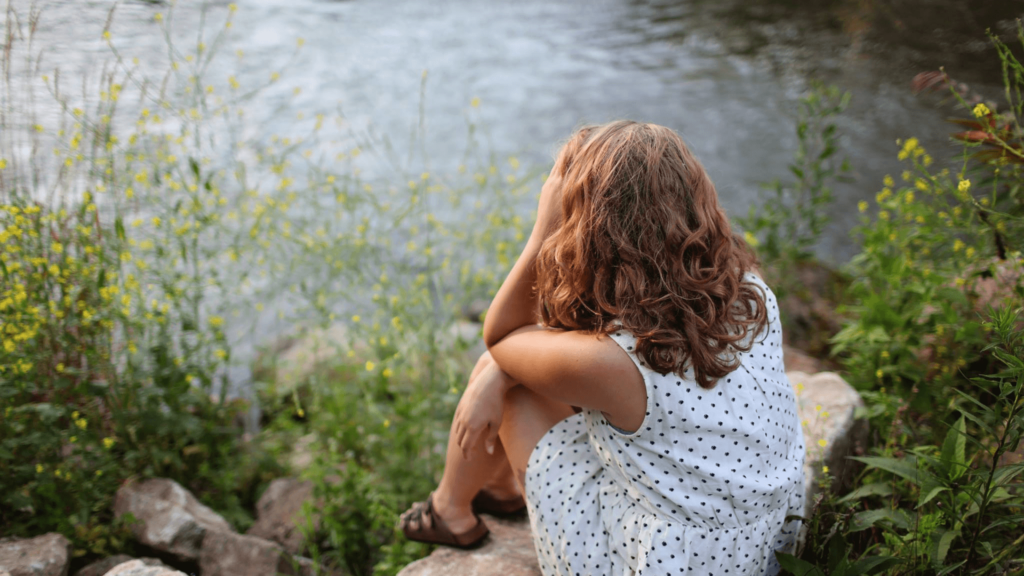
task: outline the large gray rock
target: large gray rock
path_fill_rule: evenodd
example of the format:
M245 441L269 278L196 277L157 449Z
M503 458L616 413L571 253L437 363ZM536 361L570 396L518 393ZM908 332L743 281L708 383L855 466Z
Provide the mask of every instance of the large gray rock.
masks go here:
M529 525L526 520L502 520L486 515L481 516L491 531L484 544L476 549L467 551L449 547L439 547L430 556L412 563L400 572L399 576L535 576L541 575Z
M49 533L30 539L5 539L0 542L0 576L67 576L72 550L71 544L63 535L56 533Z
M115 493L114 514L119 517L131 512L137 521L132 527L133 534L138 541L155 549L173 554L183 559L192 560L199 558L204 537L208 531L232 531L230 524L214 511L202 504L186 489L170 479L151 479L124 485Z
M208 531L205 536L199 561L201 576L275 576L280 572L286 574L296 574L301 570L293 570L291 558L278 544L261 538L224 531Z
M796 391L799 416L803 427L806 446L805 474L806 506L805 515L810 513L814 496L822 491L826 473L831 479L833 491L839 490L850 478L853 467L848 457L863 449L866 444L868 431L866 419L856 417L857 409L864 406L861 396L838 374L831 372L820 372L812 375L802 372L788 372L787 376Z
M273 481L261 496L256 506L257 520L246 534L275 542L294 555L300 552L304 542L303 534L297 526L305 522L302 512L303 503L312 499L313 491L313 483L306 481L302 481L292 478L281 478ZM319 522L318 518L314 516L314 529Z
M183 573L163 565L152 565L138 559L118 564L102 576L188 576Z

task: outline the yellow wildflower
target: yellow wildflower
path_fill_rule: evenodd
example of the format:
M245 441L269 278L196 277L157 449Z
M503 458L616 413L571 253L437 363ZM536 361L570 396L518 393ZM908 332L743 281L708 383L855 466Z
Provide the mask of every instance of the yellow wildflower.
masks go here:
M37 464L36 467L36 472L38 473L42 473L44 470L44 466L43 468L42 464Z
M979 103L974 107L973 111L974 117L980 118L989 115L992 111L983 103Z
M862 211L862 213L866 211L868 207L868 203L865 201L860 201L858 204L858 208L861 213Z
M819 439L818 442L817 442L820 447L824 447L827 446L828 443L826 439L822 438L823 439Z
M826 465L822 467L822 472L826 474L830 473L829 472L829 467Z
M115 442L114 438L110 437L105 437L102 441L104 448L109 449L113 446Z
M747 243L751 246L756 247L759 243L758 239L750 232L748 231L744 233L744 237Z
M470 102L471 107L475 108L479 107L480 103L480 98L478 97L473 97Z
M365 365L365 367L366 371L371 372L375 369L375 364L371 361L367 361Z
M386 378L389 378L393 376L393 372L390 368L386 368L382 371L382 375Z
M964 193L968 191L971 187L971 183L969 179L961 179L958 184L958 191Z

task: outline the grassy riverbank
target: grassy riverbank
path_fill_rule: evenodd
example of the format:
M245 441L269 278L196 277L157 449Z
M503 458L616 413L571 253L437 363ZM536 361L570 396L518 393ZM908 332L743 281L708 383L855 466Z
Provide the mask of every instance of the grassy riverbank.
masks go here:
M459 319L493 294L529 232L531 215L520 211L539 190L541 169L522 168L516 158L495 158L476 141L475 101L469 102L465 163L447 174L431 169L422 132L416 132L408 157L364 132L328 139L324 129L345 119L312 110L296 119L296 133L261 140L244 137L245 106L268 87L287 81L287 70L269 71L264 86L242 86L234 76L210 78L209 62L224 57L227 22L185 47L168 40L168 70L145 70L111 46L112 66L78 95L58 75L16 65L25 56L31 19L8 19L8 39L0 151L0 522L8 536L58 531L70 537L81 560L132 548L124 526L112 520L113 491L128 477L176 478L241 530L252 523L253 502L273 477L298 472L315 483L323 520L310 530L307 554L354 574L393 573L428 549L396 536L396 515L433 488L441 469L448 424L470 366L467 353L476 336L457 337ZM1024 423L1024 337L1021 332L1024 177L1020 144L1024 69L1004 46L1008 103L977 102L964 92L955 113L967 124L962 154L923 150L912 137L893 148L907 168L880 183L876 204L860 206L864 224L853 233L861 252L840 272L826 272L820 290L806 286L832 183L845 172L833 121L847 100L839 90L817 87L802 101L792 179L775 183L761 208L738 220L761 253L770 284L792 304L786 332L802 347L833 361L865 397L873 438L852 492L818 501L802 559L826 574L889 573L1013 573L1024 570L1018 528L1024 506L1016 453ZM228 367L241 363L233 344L275 322L299 339L330 333L323 350L287 364L270 349L254 364L252 388L229 394ZM36 123L24 87L43 89L60 114L53 124ZM259 433L245 423L256 400L265 415ZM296 445L306 458L299 470L288 470ZM370 176L366 166L391 166L385 176Z

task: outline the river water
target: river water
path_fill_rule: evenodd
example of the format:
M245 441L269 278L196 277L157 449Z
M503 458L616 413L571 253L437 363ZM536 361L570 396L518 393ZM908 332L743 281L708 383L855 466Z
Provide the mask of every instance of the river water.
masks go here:
M950 106L939 97L914 95L909 86L914 73L941 67L986 95L998 96L999 67L983 31L988 28L1008 38L1024 8L1023 0L833 0L817 2L785 0L620 0L487 2L478 0L239 0L227 48L244 50L244 58L216 60L210 74L262 80L271 71L283 71L283 80L259 97L248 127L261 134L287 133L297 111L343 110L349 122L400 138L417 122L421 76L426 70L425 114L430 157L442 164L455 165L464 148L467 111L486 127L487 141L500 158L516 153L526 163L548 163L557 143L579 123L631 118L663 124L678 130L707 168L728 211L743 214L756 199L760 183L784 175L796 141L793 123L798 99L814 77L852 91L852 105L841 121L843 152L852 159L854 183L839 185L832 211L834 222L819 245L819 255L838 263L853 254L848 232L857 219L856 202L874 196L885 173L900 173L895 140L916 135L941 161L958 150L948 142ZM34 43L43 50L41 71L59 67L65 79L96 74L110 53L100 35L113 2L94 0L45 0ZM190 42L203 14L209 22L222 23L229 9L227 2L178 1L172 11L166 3L133 1L118 3L110 28L114 45L127 56L159 65L167 56L156 13L173 13L173 37ZM28 0L11 0L14 7L27 13Z

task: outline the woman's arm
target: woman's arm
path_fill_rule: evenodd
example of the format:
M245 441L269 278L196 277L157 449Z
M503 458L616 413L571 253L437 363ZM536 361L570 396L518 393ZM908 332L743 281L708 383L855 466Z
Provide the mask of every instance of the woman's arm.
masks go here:
M534 325L539 322L537 297L535 292L536 276L535 260L543 242L555 229L560 222L561 206L561 177L553 167L542 188L536 223L522 253L498 291L487 312L484 323L483 332L485 344L489 348L513 331L523 326Z
M483 330L485 343L498 366L511 377L507 384L519 383L542 395L568 404L600 410L616 425L631 431L642 423L646 408L646 392L642 376L626 353L608 337L539 327L535 263L541 244L558 226L561 214L560 176L553 170L542 189L536 224L524 250L496 295L486 316Z

